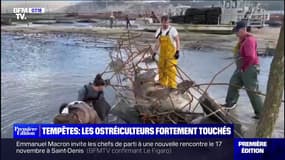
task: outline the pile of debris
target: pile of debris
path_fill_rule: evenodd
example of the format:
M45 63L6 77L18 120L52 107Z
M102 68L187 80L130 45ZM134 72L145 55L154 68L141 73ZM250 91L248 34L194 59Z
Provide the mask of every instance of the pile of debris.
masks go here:
M116 105L112 108L112 113L116 115L128 123L151 123L155 124L164 123L178 124L182 123L186 124L195 123L231 123L235 124L235 135L242 138L241 127L238 121L227 112L220 107L207 93L208 86L206 90L203 89L192 80L182 69L177 66L177 75L179 83L177 89L173 90L160 86L157 82L157 64L151 59L152 49L151 44L140 44L135 41L141 35L137 33L128 32L127 34L121 35L118 39L117 47L109 54L111 61L104 72L101 74L111 79L111 86L115 91L118 101Z

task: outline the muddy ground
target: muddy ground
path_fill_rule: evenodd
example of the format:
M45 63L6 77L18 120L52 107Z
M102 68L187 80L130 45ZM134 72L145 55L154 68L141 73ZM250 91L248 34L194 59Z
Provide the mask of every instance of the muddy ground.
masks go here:
M113 28L113 29L102 27L85 27L57 25L29 25L27 28L27 25L19 25L15 26L1 26L2 32L8 32L31 33L46 33L44 34L53 33L66 34L73 33L77 33L86 34L90 36L105 38L110 39L118 39L122 33L127 33L128 30L121 28ZM230 35L210 34L190 32L180 32L181 45L183 49L206 50L210 50L214 49L216 50L231 51L233 47L237 41L237 38L234 34ZM253 29L252 32L257 38L258 44L258 50L262 52L267 48L275 48L279 36L280 28L265 27L261 29ZM147 32L140 30L134 29L130 29L129 31L137 34L141 34L141 38L137 39L138 43L142 43L153 44L155 39L154 38L154 32Z

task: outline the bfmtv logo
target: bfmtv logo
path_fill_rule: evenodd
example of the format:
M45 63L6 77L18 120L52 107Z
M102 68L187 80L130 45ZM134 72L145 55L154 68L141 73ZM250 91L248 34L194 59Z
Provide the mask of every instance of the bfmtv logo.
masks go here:
M33 14L42 14L46 11L45 10L44 8L13 8L13 12L16 16L17 20L25 20L27 19L26 14L26 13Z

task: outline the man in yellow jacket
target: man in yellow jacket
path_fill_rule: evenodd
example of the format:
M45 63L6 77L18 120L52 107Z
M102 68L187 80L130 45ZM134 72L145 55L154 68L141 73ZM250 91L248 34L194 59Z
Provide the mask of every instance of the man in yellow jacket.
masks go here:
M175 27L171 26L170 25L168 16L162 16L161 19L161 27L157 30L155 35L156 41L156 43L154 49L153 58L155 61L155 57L158 50L159 48L159 58L158 65L159 77L159 81L160 85L173 89L176 89L177 87L176 75L177 73L176 67L179 56L180 42L178 33Z

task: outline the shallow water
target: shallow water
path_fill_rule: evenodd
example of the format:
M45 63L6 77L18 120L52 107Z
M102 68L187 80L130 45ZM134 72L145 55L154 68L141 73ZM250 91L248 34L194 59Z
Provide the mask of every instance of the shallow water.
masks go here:
M77 98L77 91L86 83L93 80L94 76L98 73L103 71L109 61L108 54L114 42L94 37L88 37L77 34L62 34L64 35L47 34L18 34L2 33L1 36L1 98L1 108L2 112L1 117L1 136L5 138L12 137L12 125L15 123L51 123L52 119L57 112L60 104L64 102L69 102ZM187 72L196 83L208 83L217 71L233 61L226 58L231 56L231 53L214 51L195 51L183 50L178 64ZM253 112L245 91L241 91L240 99L237 108L232 112L244 125L247 137L253 137L256 121L251 118ZM266 58L260 58L261 66L261 72L259 78L261 92L265 93L270 65L272 58L267 56ZM226 93L227 86L212 86L209 90L210 95L219 102L223 103ZM284 107L281 107L280 115L274 131L274 137L283 137L284 131ZM234 69L234 64L226 70L216 78L215 82L223 82L228 83L230 77ZM115 100L115 96L111 89L107 87L106 96L110 104L114 104Z

